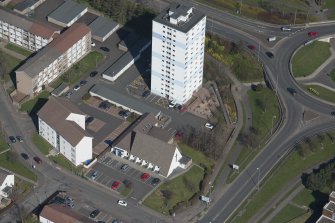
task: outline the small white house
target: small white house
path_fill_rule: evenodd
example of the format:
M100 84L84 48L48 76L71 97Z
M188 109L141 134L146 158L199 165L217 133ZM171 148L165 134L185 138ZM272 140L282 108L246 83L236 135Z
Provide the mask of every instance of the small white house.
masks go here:
M3 197L8 198L9 195L13 186L14 186L14 174L8 172L4 170L0 169L0 197Z
M38 113L39 134L53 146L55 150L63 155L75 165L77 166L88 160L92 159L92 142L93 138L85 131L85 124L86 116L81 112L79 108L66 99L51 96L47 102Z

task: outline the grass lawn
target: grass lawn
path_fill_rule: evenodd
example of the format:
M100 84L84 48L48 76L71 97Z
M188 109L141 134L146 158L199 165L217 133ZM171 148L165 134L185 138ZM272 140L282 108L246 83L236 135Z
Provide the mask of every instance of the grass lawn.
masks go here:
M185 144L181 143L179 145L182 154L192 158L192 161L200 165L206 166L208 171L210 172L214 166L215 164L215 162L211 159L207 157L201 152L194 149Z
M314 41L314 42L308 45L303 47L296 52L292 59L292 67L293 75L296 77L300 77L307 76L311 74L327 60L331 55L330 48L330 44L328 43L318 41Z
M11 75L15 69L21 62L22 61L12 56L1 51L0 52L0 61L4 61L3 66L4 64L4 76L3 78L5 82L11 80Z
M295 204L299 205L303 205L307 207L308 206L313 202L314 202L315 199L312 194L312 191L308 190L309 189L304 188L300 193L295 196L292 200Z
M19 178L15 176L15 184L17 188L20 191L18 191L20 195L20 196L24 196L33 188L33 184L30 183Z
M69 83L69 84L73 84L79 81L82 77L84 75L95 69L100 63L104 58L104 56L100 53L96 51L93 51L88 54L81 60L77 63L72 66L72 68L71 68L58 78L52 83L50 85L55 88L56 87L60 85L63 81Z
M307 211L304 209L302 209L291 204L289 204L279 212L271 221L271 223L277 223L290 222L306 214Z
M9 148L9 146L7 142L4 137L0 135L0 152L4 151Z
M15 152L9 151L8 152L1 154L0 155L0 166L1 166L7 169L34 181L38 180L37 179L37 176L31 170L26 167L19 161L20 157Z
M299 155L297 151L294 151L277 166L271 174L271 178L267 179L265 183L261 185L259 192L253 194L250 198L250 203L242 205L242 207L235 212L235 214L239 212L242 208L246 210L245 211L242 216L236 216L234 222L247 222L259 210L279 191L290 181L295 177L300 175L305 170L312 167L321 162L326 161L335 156L335 150L334 145L330 141L327 136L323 144L325 149L320 149L313 153L308 153L304 159ZM315 146L319 145L316 141ZM314 141L317 139L313 138L312 140Z
M312 94L317 97L330 102L335 103L335 92L327 89L323 87L316 85L305 85L303 86L308 93ZM320 95L317 95L307 90L310 88L310 87L316 90L319 94Z
M17 45L11 43L7 43L9 44L6 44L5 48L6 48L22 55L27 57L31 55L33 52L27 50L22 48Z
M48 155L51 147L51 145L37 133L33 133L35 134L33 135L32 140L35 145L40 151L41 152L45 155Z
M262 147L262 143L263 141L271 131L272 122L274 126L279 119L279 107L278 102L275 96L274 92L269 89L264 87L262 90L258 91L248 90L248 97L252 108L253 120L253 126L257 133L256 138L259 143L260 147L252 148L248 145L244 145L244 147L238 157L235 163L239 166L241 172L248 164L258 153ZM231 182L238 176L237 172L233 171L227 179L227 183Z
M333 0L325 0L325 6L324 4L323 8L331 9L334 9L335 7L335 1Z
M47 101L50 94L48 91L42 91L39 95L32 99L26 102L21 105L20 111L24 111L28 113L28 114L32 114L32 113L36 114L43 106Z
M335 69L334 69L330 72L330 76L333 82L334 81L335 83ZM334 0L334 2L335 2L335 1Z
M77 167L75 166L67 159L63 156L63 155L59 154L55 156L49 156L50 161L51 160L58 165L71 172L77 175L83 174L82 173L82 168L81 166Z
M163 214L168 215L170 210L179 202L187 201L193 196L200 190L200 183L204 176L204 170L197 166L193 166L188 172L182 175L177 177L170 181L162 185L156 190L144 201L144 205L145 205ZM170 191L172 194L170 199L167 199L162 196L162 191Z

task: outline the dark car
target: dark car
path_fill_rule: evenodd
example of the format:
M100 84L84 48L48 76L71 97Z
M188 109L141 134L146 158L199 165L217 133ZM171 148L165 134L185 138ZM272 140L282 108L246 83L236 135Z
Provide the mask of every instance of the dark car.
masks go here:
M84 86L87 82L86 80L81 80L79 84L80 86Z
M154 178L151 182L152 187L153 186L157 186L160 182L160 179L158 178Z
M99 104L99 108L106 110L110 109L111 105L108 101L104 101Z
M119 112L119 116L120 116L126 119L130 116L131 112L126 110L123 110Z
M23 137L19 136L16 136L16 138L19 142L23 142Z
M34 159L35 162L39 164L42 164L42 161L39 157L35 156Z
M29 158L29 156L25 153L21 153L22 158L26 160L30 159Z
M9 136L9 141L10 139L11 143L16 143L16 140L14 136Z
M100 47L100 49L106 52L109 52L111 50L109 48L105 47Z
M146 98L147 97L150 95L150 91L148 90L147 90L143 92L142 97Z
M287 87L288 92L293 95L293 96L297 94L297 91L293 88L289 87L288 89Z
M274 56L275 55L271 52L266 52L266 54L269 58L273 58Z
M97 75L99 73L97 71L93 71L90 73L90 77L93 77Z
M93 218L97 217L99 215L100 211L100 210L97 209L95 210L90 213L90 217Z

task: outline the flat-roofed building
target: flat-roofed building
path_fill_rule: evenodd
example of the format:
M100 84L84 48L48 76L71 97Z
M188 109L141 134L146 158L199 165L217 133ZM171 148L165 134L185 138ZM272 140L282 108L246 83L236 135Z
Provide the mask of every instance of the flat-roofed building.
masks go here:
M85 130L86 115L74 104L67 99L51 96L48 101L37 114L38 116L38 124L39 134L53 146L55 150L63 155L76 166L82 164L88 160L92 159L92 142L93 138Z
M18 13L21 14L27 14L34 10L40 5L47 0L25 0L15 5L15 6L13 10Z
M47 85L58 77L88 53L91 49L91 33L89 27L81 23L76 23L69 28L57 38L33 57L27 60L28 61L15 71L16 75L16 85L18 91L24 94L33 96L41 91L44 85Z
M92 34L92 39L102 42L103 42L117 30L119 26L119 24L113 21L112 20L102 16L100 16L94 20L89 26L91 30Z
M36 51L47 45L49 43L54 39L55 35L61 32L50 26L43 24L32 19L13 12L7 10L3 8L0 8L0 38L4 39L10 42L32 51Z
M48 21L57 25L64 27L69 27L73 24L82 16L87 12L87 7L86 7L75 2L71 0L66 0L63 4L50 14L47 17Z

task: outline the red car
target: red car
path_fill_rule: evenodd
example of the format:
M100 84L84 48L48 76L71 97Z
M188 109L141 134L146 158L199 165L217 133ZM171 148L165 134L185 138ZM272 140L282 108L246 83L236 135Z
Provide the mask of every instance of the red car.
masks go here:
M256 46L254 45L248 45L248 48L252 50L255 50L256 48Z
M120 186L121 182L117 181L113 182L113 183L111 187L111 189L115 190Z
M151 175L147 173L143 173L141 176L141 180L144 181L146 181L150 176Z
M39 164L42 164L42 161L39 157L35 156L34 159L35 162Z
M311 37L317 37L318 35L318 33L313 31L314 32L310 32L307 34Z

